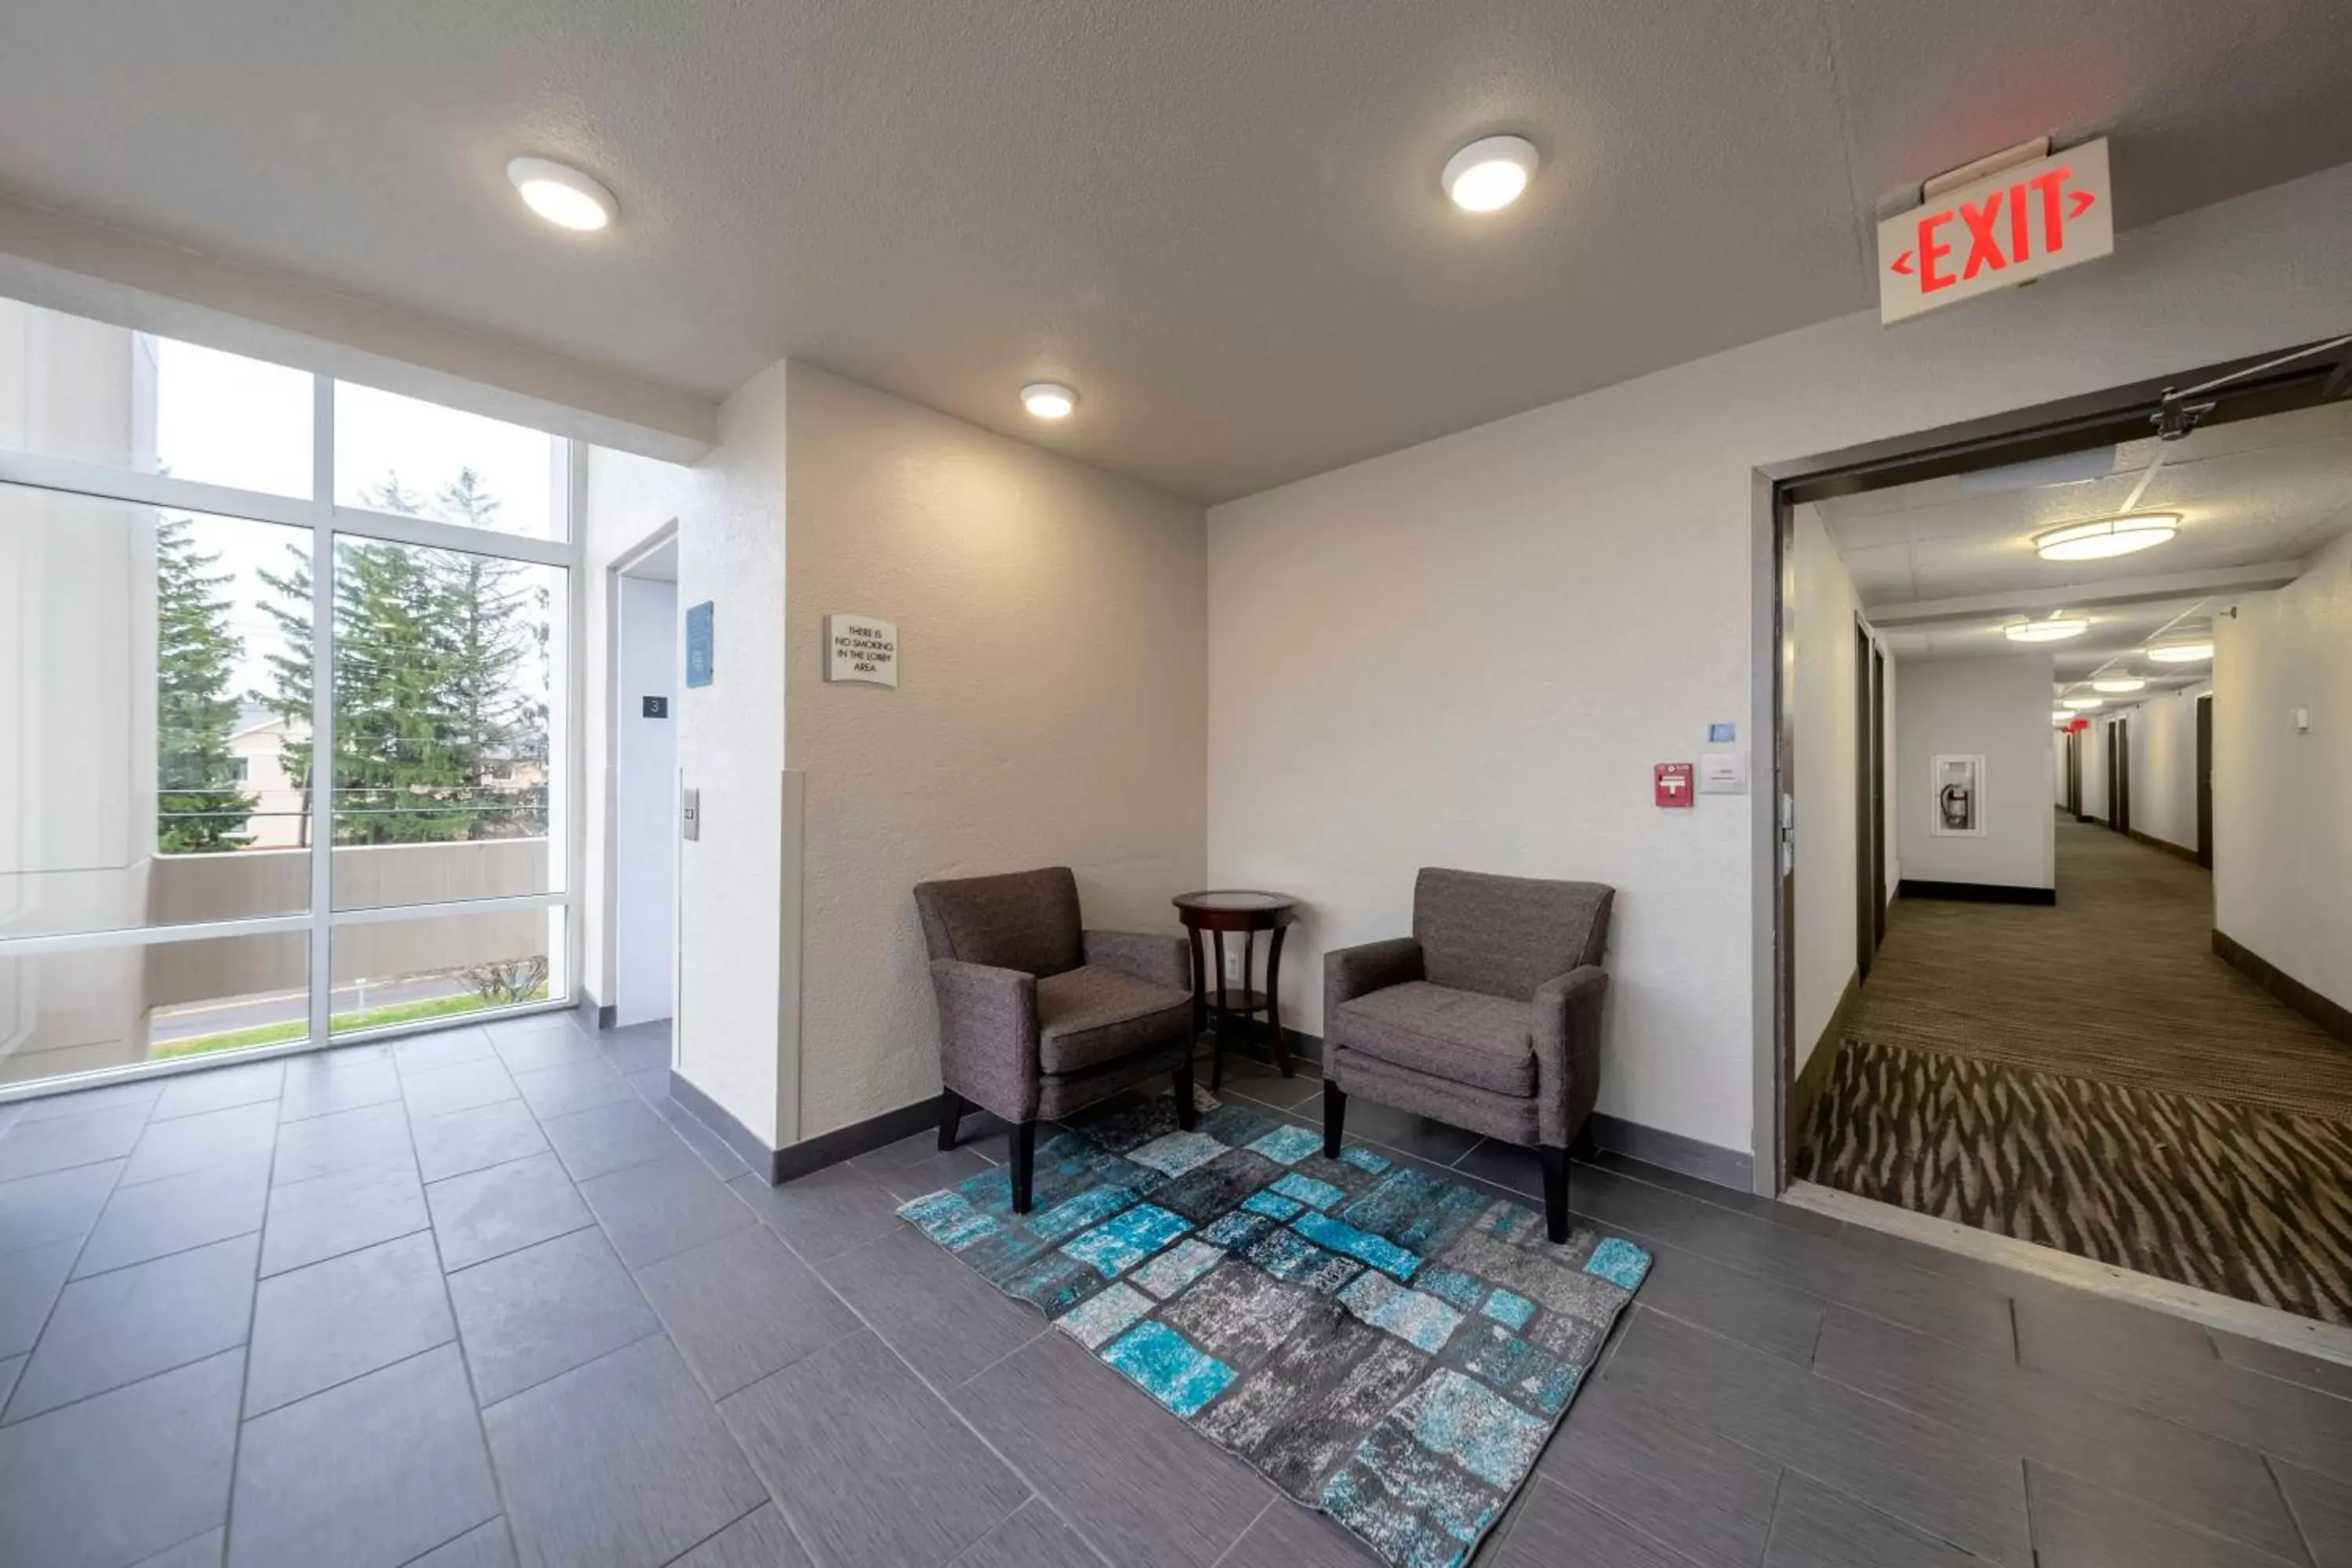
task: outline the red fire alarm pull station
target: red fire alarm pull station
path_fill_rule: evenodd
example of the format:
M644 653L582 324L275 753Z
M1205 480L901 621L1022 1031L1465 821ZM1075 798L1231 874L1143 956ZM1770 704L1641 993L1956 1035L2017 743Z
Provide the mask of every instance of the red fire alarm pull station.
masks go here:
M1694 764L1687 763L1663 763L1655 765L1654 772L1655 805L1661 807L1690 807L1694 801Z

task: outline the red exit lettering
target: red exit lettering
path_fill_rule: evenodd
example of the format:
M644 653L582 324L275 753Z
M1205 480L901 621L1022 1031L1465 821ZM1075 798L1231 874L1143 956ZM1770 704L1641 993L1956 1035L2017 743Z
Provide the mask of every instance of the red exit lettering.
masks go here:
M1890 264L1895 273L1916 277L1921 293L1932 293L2034 258L2037 255L2054 256L2065 251L2067 224L2089 210L2098 199L2094 191L2065 188L2074 170L2063 165L1954 207L1922 213L1916 220L1916 243ZM1944 266L1957 247L1943 233L1956 222L1961 228L1967 253L1958 272ZM2041 219L2038 228L2030 221L2036 206Z
M1933 192L1920 207L1883 217L1876 229L1881 322L1888 324L2111 255L2115 246L2108 148L2105 140L2092 140L2058 153L2017 160L2033 147L2021 147L1969 166L1985 173L1969 180L1965 171L1928 183Z

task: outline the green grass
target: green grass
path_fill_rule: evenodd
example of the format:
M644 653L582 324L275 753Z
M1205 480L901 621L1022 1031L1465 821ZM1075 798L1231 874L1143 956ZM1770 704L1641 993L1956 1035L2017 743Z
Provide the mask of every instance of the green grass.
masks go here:
M331 1033L346 1034L485 1010L489 1005L478 996L467 994L335 1014L331 1019ZM165 1059L299 1040L309 1033L306 1018L178 1040L154 1048L152 1059ZM546 1000L543 985L512 1005Z

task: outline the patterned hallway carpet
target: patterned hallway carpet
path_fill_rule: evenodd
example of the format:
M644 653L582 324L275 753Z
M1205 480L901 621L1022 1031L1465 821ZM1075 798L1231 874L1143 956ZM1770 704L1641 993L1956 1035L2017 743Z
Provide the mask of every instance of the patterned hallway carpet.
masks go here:
M2211 954L2210 873L2097 826L2059 822L2056 908L1898 900L1877 963L1845 1031L1838 1062L1801 1139L1797 1177L2138 1271L2332 1322L2352 1324L2352 1052Z
M1194 1132L1178 1131L1171 1098L1083 1115L1037 1151L1032 1213L1011 1215L1007 1173L998 1168L908 1204L898 1212L1006 1293L1028 1302L1190 1426L1255 1467L1296 1501L1327 1511L1390 1563L1444 1568L1465 1562L1523 1482L1651 1261L1635 1245L1581 1229L1554 1247L1535 1211L1403 1165L1358 1143L1326 1160L1319 1134L1260 1112L1207 1102Z

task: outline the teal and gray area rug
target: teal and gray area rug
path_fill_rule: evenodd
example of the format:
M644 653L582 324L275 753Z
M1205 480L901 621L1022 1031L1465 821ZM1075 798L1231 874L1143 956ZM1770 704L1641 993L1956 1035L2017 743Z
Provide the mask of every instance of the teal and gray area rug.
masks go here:
M1295 1500L1328 1512L1391 1563L1441 1568L1465 1562L1525 1479L1651 1261L1641 1247L1580 1229L1555 1247L1535 1210L1394 1162L1359 1143L1327 1160L1318 1133L1235 1105L1207 1105L1194 1131L1178 1131L1171 1098L1083 1114L1037 1150L1030 1215L1012 1215L1008 1173L998 1168L908 1204L898 1212L1006 1293L1026 1301L1193 1428L1251 1464Z

